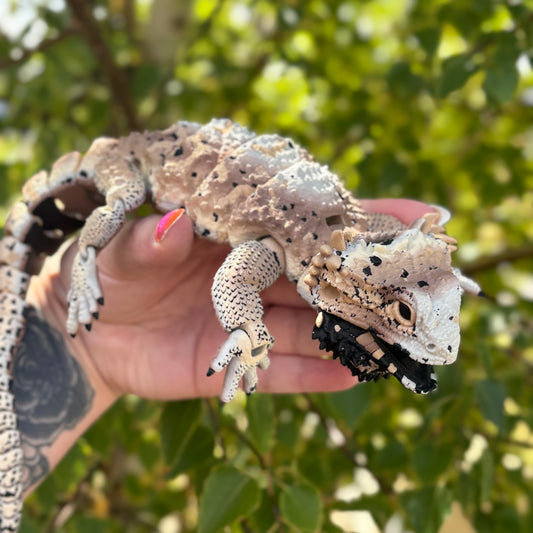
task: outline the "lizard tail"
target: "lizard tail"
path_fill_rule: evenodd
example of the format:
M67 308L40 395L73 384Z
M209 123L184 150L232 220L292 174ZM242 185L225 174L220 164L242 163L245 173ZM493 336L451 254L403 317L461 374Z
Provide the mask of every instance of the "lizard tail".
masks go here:
M21 519L23 493L30 483L30 477L25 470L22 436L18 428L15 399L12 392L11 373L18 345L24 333L25 323L25 311L28 305L25 300L31 276L39 273L46 256L54 253L69 235L81 227L84 220L99 201L94 186L84 178L78 178L78 169L81 157L77 152L72 152L58 161L49 173L42 171L33 176L23 188L23 199L17 203L9 213L4 229L4 235L0 242L0 533L17 532Z

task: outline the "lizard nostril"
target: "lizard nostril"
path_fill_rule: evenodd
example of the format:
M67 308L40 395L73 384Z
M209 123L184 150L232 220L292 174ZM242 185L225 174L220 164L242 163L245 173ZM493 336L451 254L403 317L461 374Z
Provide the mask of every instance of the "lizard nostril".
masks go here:
M426 346L427 351L431 353L435 351L436 347L436 345L432 343L428 344Z

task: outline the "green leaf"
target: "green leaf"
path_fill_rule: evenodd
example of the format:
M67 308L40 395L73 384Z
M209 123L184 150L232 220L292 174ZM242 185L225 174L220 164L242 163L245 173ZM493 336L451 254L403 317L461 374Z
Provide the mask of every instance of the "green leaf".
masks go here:
M476 71L477 69L467 54L458 54L445 59L442 64L442 70L440 79L437 86L437 95L442 98L454 91L461 88Z
M191 436L194 432L199 422L201 414L201 400L187 400L178 402L170 402L166 404L161 417L161 436L163 452L167 464L171 465L178 460Z
M247 398L246 410L248 415L248 434L255 445L262 454L267 453L272 448L274 441L276 416L274 412L274 408L272 396L264 394L254 394Z
M501 32L497 32L490 35L495 41L494 49L492 54L492 58L495 63L514 64L520 56L521 50L516 34L506 31Z
M267 491L263 489L261 496L261 502L258 508L252 514L248 516L246 520L249 527L249 531L258 531L256 532L270 531L270 528L275 524L277 508L273 505L270 497Z
M326 522L323 526L321 531L323 532L321 533L342 533L346 531L345 529L342 529L330 522Z
M515 63L511 64L501 64L487 70L483 84L483 88L488 97L493 101L499 104L504 104L512 100L518 86L519 80L519 75Z
M79 516L75 516L70 525L75 527L72 529L78 533L92 533L96 531L103 531L107 529L108 522L102 519L91 517Z
M234 467L224 465L213 471L206 481L203 492L200 498L198 533L213 533L230 524L251 512L260 504L260 490L255 480L242 473Z
M294 484L284 486L281 492L280 499L280 511L283 519L298 531L305 532L314 532L319 530L322 519L322 503L319 493L315 488L308 484Z
M436 533L444 521L445 517L449 515L452 497L450 493L444 488L438 487L428 487L420 490L401 493L400 498L410 523L416 533Z
M504 505L495 503L493 509L490 513L482 512L478 512L474 524L476 531L489 533L528 532L532 530L521 527L521 521L517 511L509 505Z
M436 27L430 27L424 28L416 32L415 34L420 44L430 59L433 57L438 47L441 36L441 28L434 26Z
M449 443L443 442L437 442L424 440L415 447L413 454L413 464L420 478L425 484L432 483L436 483L438 476L444 472L452 460L454 452L454 446Z
M475 389L477 402L484 417L494 423L501 432L505 429L504 402L506 395L505 389L501 383L495 380L485 380L476 383Z
M363 383L345 391L337 392L325 396L329 413L337 420L342 420L348 428L355 429L361 419L366 413L371 400L372 390L373 386Z
M198 466L208 459L213 457L214 439L213 433L207 428L203 426L199 426L186 438L184 438L182 443L176 450L170 472L166 477L170 478L174 477L180 473L188 471Z
M38 523L25 515L27 514L24 512L23 516L19 531L19 533L42 533L42 526Z
M394 64L389 71L387 75L387 80L390 92L397 94L400 97L407 97L415 95L424 87L424 82L422 78L412 72L411 67L408 63L402 61Z
M408 462L409 458L405 445L396 439L390 439L383 448L375 451L374 466L377 468L385 470L396 469L400 468Z

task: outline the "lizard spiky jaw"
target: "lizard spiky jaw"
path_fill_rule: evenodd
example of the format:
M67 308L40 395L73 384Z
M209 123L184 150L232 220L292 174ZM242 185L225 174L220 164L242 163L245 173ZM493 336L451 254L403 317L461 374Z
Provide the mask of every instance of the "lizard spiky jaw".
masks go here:
M327 312L321 312L313 331L313 338L318 339L320 344L320 348L333 352L333 358L338 358L343 365L349 368L353 375L358 377L359 381L375 381L382 377L386 378L391 374L406 388L418 394L425 394L437 389L436 376L431 365L420 363L412 359L407 352L398 345L390 345L381 340L370 331L361 328Z

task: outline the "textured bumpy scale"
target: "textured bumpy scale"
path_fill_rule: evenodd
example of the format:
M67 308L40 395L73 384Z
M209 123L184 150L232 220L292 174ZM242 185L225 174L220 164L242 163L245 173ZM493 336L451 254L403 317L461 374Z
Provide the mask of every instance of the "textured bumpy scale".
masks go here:
M163 238L178 209L184 209L193 221L198 235L220 242L227 242L234 248L214 278L212 297L220 322L229 335L212 362L207 375L226 369L221 399L230 401L242 380L246 393L254 392L257 382L256 368L268 368L268 351L274 342L262 320L263 312L259 292L274 282L282 273L297 284L300 295L319 311L313 335L362 381L392 374L408 389L423 393L435 389L436 382L431 365L452 363L457 355L459 340L458 315L462 291L479 292L479 287L451 266L450 256L456 242L443 232L443 213L431 213L408 228L391 216L366 213L333 173L290 140L274 135L256 135L228 120L213 120L206 126L181 121L164 131L133 133L123 139L98 138L84 155L73 151L57 161L49 173L42 171L31 178L23 188L23 199L11 209L0 245L0 490L1 532L16 531L20 520L23 466L23 456L9 384L10 362L24 329L25 296L30 277L40 271L44 256L54 253L67 236L80 229L79 250L73 265L67 331L74 336L81 324L89 329L104 299L97 275L96 255L122 227L127 214L149 200L163 213L173 213L162 221L156 238Z

